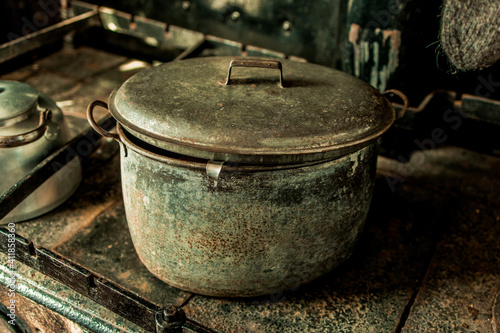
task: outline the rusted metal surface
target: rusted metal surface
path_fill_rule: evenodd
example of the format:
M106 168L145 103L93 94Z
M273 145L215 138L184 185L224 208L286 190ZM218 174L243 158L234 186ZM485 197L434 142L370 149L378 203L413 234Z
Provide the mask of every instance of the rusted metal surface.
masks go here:
M5 328L2 326L0 321L0 331L6 332L41 333L66 332L77 333L85 333L80 326L67 318L27 298L20 295L16 295L15 300L16 312L15 325L9 325L7 321ZM5 308L11 306L10 301L13 297L8 297L9 292L8 288L0 284L0 311L2 303ZM6 321L11 320L12 319L6 316Z
M90 29L83 34L87 42L100 48L112 49L124 53L133 53L134 57L138 57L150 61L170 61L185 57L185 53L196 53L197 46L203 43L206 39L205 34L181 28L171 25L167 27L167 23L138 16L133 15L105 7L98 8L103 29ZM77 9L81 7L86 8L90 4L78 3ZM205 49L209 44L207 43L204 48L199 50Z
M154 304L158 305L171 304L177 307L183 307L192 295L170 286L156 278L142 265L133 247L128 229L122 202L118 202L107 209L94 220L92 224L85 227L70 239L56 248L57 252L66 256L86 267L91 267L95 273L104 276L112 276L113 281ZM212 332L208 328L201 326L187 317L181 324L185 332L198 332L203 333ZM106 168L106 172L112 172L112 167L119 168L118 163L114 163ZM156 312L156 318L160 312Z
M114 203L95 218L91 224L83 228L70 239L56 247L55 251L77 262L83 266L91 268L96 274L103 276L112 276L112 281L124 287L154 304L160 306L170 304L181 306L190 294L170 286L155 278L140 261L134 249L127 225L123 203L119 201ZM107 166L119 168L119 163L112 163Z
M496 224L484 224L485 219L468 219L469 214L478 214L469 208L459 209L468 200L475 198L486 202L493 199L497 202L496 187L498 179L498 169L494 158L450 148L445 151L440 149L426 156L427 164L418 169L412 178L401 184L395 193L391 192L383 175L380 176L366 231L361 237L353 259L333 272L307 286L303 286L293 292L272 294L265 297L246 300L236 299L232 300L197 296L190 300L183 308L189 317L221 332L299 332L310 330L321 332L342 331L393 332L421 273L426 271L425 263L432 254L433 244L440 239L450 223L448 209L449 205L457 208L456 216L463 216L460 224L469 224L474 227L473 232L490 228ZM120 274L129 271L135 278L139 261L124 259L135 255L126 228L123 212L120 207L117 213L106 213L80 234L74 237L64 248L69 257L89 267L95 267L116 279ZM446 319L457 327L463 324L456 317L443 314L444 307L440 303L440 294L435 294L429 299L435 302L433 323L444 323ZM484 314L478 304L490 300L490 295L481 293L482 281L476 279L473 310L479 308L481 319ZM149 290L132 289L138 294L149 295L162 292L162 283L151 277L156 283L151 284L141 278L138 283L146 282ZM462 280L451 275L446 280L448 285L460 287ZM134 280L130 276L117 281L129 288L133 288ZM399 167L382 158L384 170L393 170ZM118 165L114 164L102 171L110 176ZM416 320L426 326L428 317L416 316ZM460 276L465 273L452 267L453 274ZM461 202L453 200L459 195L466 194ZM439 193L431 184L441 184ZM107 187L100 187L94 195L103 191ZM460 298L464 294L458 293L454 297ZM470 312L464 307L467 317Z
M431 254L436 235L442 225L442 215L431 207L440 202L439 196L403 183L400 191L392 194L383 178L378 177L371 207L364 231L350 260L324 276L306 285L295 288L291 291L275 293L256 298L242 299L226 299L206 297L197 295L184 307L186 315L218 331L228 333L266 333L271 332L282 333L315 332L398 332L397 327L404 309L414 291L420 276L426 269L426 263Z
M363 226L370 202L376 161L375 146L371 145L353 154L335 160L300 165L260 166L224 166L219 176L217 187L205 173L206 162L158 155L136 145L127 139L119 126L118 131L126 147L127 155L122 154L121 172L127 220L134 245L141 260L154 275L176 287L201 294L224 296L253 296L291 288L307 282L327 272L348 258Z
M20 318L24 318L23 311L28 309L22 309L23 303L22 298L27 298L57 313L71 321L74 327L78 325L93 332L112 333L123 332L144 333L145 330L131 323L123 318L75 291L56 280L47 276L28 266L16 261L14 265L16 275L15 294L6 300L14 299L19 307L15 309L21 314ZM0 280L2 285L6 286L10 286L9 282L12 283L11 276L11 272L8 268L10 265L7 256L0 254L0 261L2 265L0 268Z
M499 159L456 148L451 148L425 152L425 165L420 157L411 162L416 171L392 191L386 180L386 173L403 165L387 158L380 158L376 187L365 231L351 260L318 280L293 292L278 293L251 299L224 299L196 296L183 308L189 317L222 332L424 332L443 331L490 332L494 297L499 290L494 288L499 282L498 262L499 202L498 188L500 180Z
M438 244L436 251L431 261L423 283L419 289L402 332L409 333L427 331L434 332L439 331L448 332L453 331L494 333L493 327L494 319L493 309L496 295L500 287L500 247L498 243L500 236L500 206L489 207L479 201L458 199L453 202L454 209L450 211L449 232L445 234Z
M405 184L411 184L413 188L422 186L433 192L442 193L442 197L434 203L434 209L442 214L445 226L438 240L435 252L430 262L421 286L417 291L402 332L440 331L491 332L494 315L492 310L495 298L500 288L500 244L498 240L500 236L500 159L486 155L452 147L445 147L421 151L413 155L409 162L405 164L384 158L379 160L379 171L389 185L391 175L390 170L407 174L403 181L394 185L396 192Z
M89 298L150 332L155 332L155 325L158 321L158 313L163 313L161 308L124 288L86 269L47 249L35 247L32 242L14 233L16 224L10 223L8 229L0 228L0 251L9 255L10 274L15 274L15 262L21 262L64 284L80 294ZM167 325L160 325L163 329L157 332L167 333L180 331L184 326L192 329L196 332L210 332L185 316L175 321L175 326ZM3 275L0 278L0 283L8 285L10 278ZM26 192L26 187L21 185L18 189L20 193ZM62 302L56 306L66 308L72 305L66 305ZM76 322L83 324L87 320L79 318ZM92 330L96 328L92 325L87 327ZM1 210L9 211L3 206ZM18 288L10 287L16 292ZM17 191L12 191L14 197Z
M161 309L154 305L129 292L117 285L105 279L97 277L91 272L44 248L37 248L30 242L18 235L15 238L15 260L28 265L57 280L68 286L79 293L88 297L98 303L103 305L127 319L132 321L149 331L154 331L154 323L155 313ZM0 233L1 240L0 245L0 251L7 254L8 235L12 233L9 230L1 228Z
M235 59L226 56L173 62L141 72L128 80L111 95L109 105L111 114L128 130L145 141L161 148L188 156L217 160L258 164L296 163L338 157L357 150L371 143L390 127L394 119L394 110L381 94L365 83L347 74L321 66L282 60L285 88L280 89L275 83L279 77L274 71L251 68L238 68L229 85L223 85L230 62Z
M2 63L16 58L26 53L51 43L61 40L67 34L72 32L84 30L99 24L97 12L88 12L83 14L73 17L56 24L11 41L7 43L0 45L0 63Z
M184 312L181 308L175 307L174 305L164 308L162 312L158 312L156 318L156 332L165 333L183 333L182 327L186 320L186 316Z
M349 256L366 217L372 187L376 156L373 141L394 121L394 111L380 94L360 81L336 71L308 64L285 62L288 72L287 84L283 85L282 64L274 60L232 60L225 83L229 86L231 66L278 68L282 91L277 91L269 98L267 77L251 76L261 88L249 93L247 86L238 82L234 91L222 91L217 75L230 58L216 58L171 63L160 68L143 72L129 80L111 96L112 114L127 127L157 147L140 148L127 139L120 126L118 130L122 143L122 183L129 226L138 255L152 273L171 284L189 291L218 296L253 296L286 289L309 281L332 269ZM158 156L154 151L165 147L188 156L204 157L207 150L211 158L240 162L281 163L308 161L351 153L336 160L313 165L243 166L228 166L224 170L232 176L225 179L225 173L221 173L213 184L205 174L206 161L183 161L183 157ZM87 112L92 125L96 127L92 114L94 105L107 106L102 102L93 102ZM291 189L303 192L298 199L281 195ZM198 203L202 198L204 203L187 213L181 205ZM283 116L282 123L274 127L268 124L276 114ZM212 108L216 105L229 105L231 110L207 111L207 106ZM226 126L239 133L233 137L219 132ZM319 237L321 228L334 245L329 247L325 238ZM195 94L202 103L197 104L187 96ZM194 133L195 139L186 139L194 128L202 131ZM152 239L144 237L154 231L159 235ZM271 246L269 237L281 239ZM186 192L181 199L170 200L179 196L178 191ZM307 250L297 248L295 242L301 243ZM116 135L105 132L106 136L117 139ZM259 261L259 251L267 257ZM195 89L182 89L187 83ZM146 79L149 93L143 89ZM255 138L256 131L265 138ZM336 93L325 98L325 93ZM265 244L263 249L254 244Z

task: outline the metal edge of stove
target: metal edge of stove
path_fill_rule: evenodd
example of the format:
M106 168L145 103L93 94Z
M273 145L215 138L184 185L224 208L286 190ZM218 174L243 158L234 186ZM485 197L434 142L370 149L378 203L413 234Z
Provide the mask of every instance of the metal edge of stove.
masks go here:
M110 332L125 331L118 324L100 318L95 314L104 311L112 311L122 318L132 323L132 327L127 324L126 332L139 332L143 329L148 332L167 333L191 332L196 333L213 333L210 329L206 328L186 317L182 308L171 305L161 308L145 300L138 296L68 260L47 249L34 247L33 243L19 235L11 232L5 228L0 228L0 251L9 256L1 260L7 263L0 265L0 284L21 295L48 308L93 332L99 332L106 333ZM21 268L9 271L8 267L13 259L24 264L21 270L32 277L37 271L52 278L50 292L44 290L46 286L38 286L17 272ZM99 310L89 306L89 302L85 298L102 306ZM8 244L15 244L16 251L14 255L10 254ZM9 243L9 239L16 240Z
M0 284L13 290L18 294L27 298L39 304L42 304L51 310L65 317L84 328L94 332L112 333L123 330L119 327L108 321L101 319L97 314L102 310L97 310L89 311L86 303L79 294L66 287L60 283L51 283L51 289L54 293L48 291L25 278L20 274L15 273L15 289L12 288L13 275L7 270L5 265L0 265ZM35 270L26 270L22 269L32 276L35 274ZM127 329L128 331L141 332L140 327L136 329ZM58 293L64 294L64 297L58 297ZM91 309L96 309L94 304Z

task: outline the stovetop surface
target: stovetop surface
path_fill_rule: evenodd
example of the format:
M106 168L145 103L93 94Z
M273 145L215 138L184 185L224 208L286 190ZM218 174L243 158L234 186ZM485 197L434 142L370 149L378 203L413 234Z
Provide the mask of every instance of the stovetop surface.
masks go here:
M407 165L384 157L379 158L375 192L366 226L353 256L340 267L307 285L282 293L247 299L214 298L191 294L169 286L151 275L138 259L128 232L121 194L118 151L114 142L107 142L83 164L83 181L76 193L65 203L52 212L33 220L16 224L16 232L40 246L50 249L160 306L171 304L182 306L188 317L215 331L230 332L430 332L436 331L493 332L495 316L493 306L500 289L500 159L450 146L415 153ZM86 107L94 99L106 100L111 91L132 75L150 65L133 59L87 47L67 48L0 78L25 82L55 100L67 115L83 119ZM18 272L25 285L64 300L87 311L118 331L141 332L141 329L30 268L18 263ZM3 253L0 257L5 265L6 257Z

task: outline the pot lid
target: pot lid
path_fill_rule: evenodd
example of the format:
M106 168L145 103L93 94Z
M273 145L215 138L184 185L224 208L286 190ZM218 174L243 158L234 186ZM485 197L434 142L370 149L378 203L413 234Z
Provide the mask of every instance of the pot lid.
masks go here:
M28 85L23 83L14 81L0 80L0 126L9 125L25 119L36 107L38 102L38 94L35 89Z
M377 138L391 126L395 117L393 106L375 89L366 83L346 73L322 66L285 60L279 60L224 57L209 57L170 62L141 72L128 79L121 87L114 91L110 98L110 113L124 126L127 131L150 144L176 153L201 158L244 163L293 163L337 157L362 148Z

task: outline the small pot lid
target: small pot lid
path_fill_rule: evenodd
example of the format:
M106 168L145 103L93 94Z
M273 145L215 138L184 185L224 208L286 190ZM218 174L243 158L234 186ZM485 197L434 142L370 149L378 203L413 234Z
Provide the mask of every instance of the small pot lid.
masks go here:
M110 111L128 132L154 146L181 154L201 158L234 162L267 164L304 162L337 157L362 148L376 139L392 125L395 115L392 105L375 89L366 83L346 73L322 66L285 60L260 59L225 57L210 57L170 62L141 72L128 79L121 87L114 91L110 98ZM279 86L282 75L283 87Z
M19 82L14 81L0 80L0 126L9 125L25 119L36 108L38 101L38 94L36 90L29 85Z

